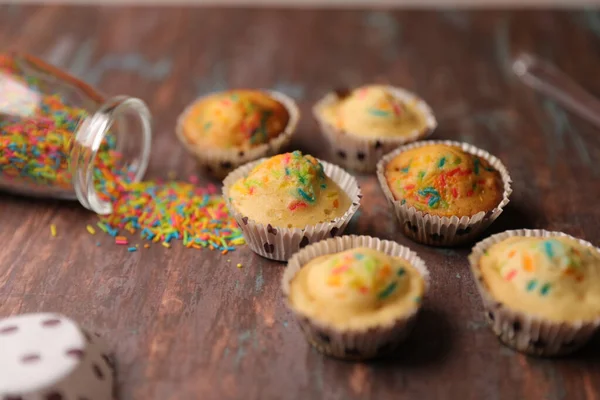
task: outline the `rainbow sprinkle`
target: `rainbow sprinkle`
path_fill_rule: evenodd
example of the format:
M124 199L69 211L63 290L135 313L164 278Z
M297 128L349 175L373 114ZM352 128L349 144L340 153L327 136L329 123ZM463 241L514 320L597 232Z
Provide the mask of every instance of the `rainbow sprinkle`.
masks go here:
M218 93L212 95L198 102L192 106L187 123L205 137L219 137L222 146L233 147L248 143L253 147L267 142L282 131L288 123L289 115L275 112L281 105L266 93L252 90L238 90ZM237 121L236 129L231 130L231 121Z
M547 239L531 238L520 247L520 243L507 247L497 265L499 273L503 275L506 281L513 281L526 292L544 297L552 293L554 285L560 284L560 280L568 279L577 282L582 282L586 279L584 264L580 250L569 244L553 238Z
M129 183L122 181L101 181L97 185L101 198L112 203L113 213L107 216L100 216L99 226L108 234L115 235L122 231L132 234L139 231L140 238L153 242L161 242L163 247L170 248L172 240L181 240L184 247L198 249L203 248L218 249L225 255L229 251L234 251L237 246L245 244L242 234L234 219L230 216L222 197L217 194L217 189L213 184L203 188L185 182L149 182ZM127 238L120 236L116 236L116 244L127 244Z
M448 209L454 200L464 197L481 196L493 181L486 181L481 173L485 164L476 156L470 156L472 167L463 163L463 159L449 152L436 159L432 160L434 164L423 159L415 160L411 158L406 164L399 166L395 171L400 173L390 178L401 194L400 200L403 204L408 201L419 210L430 209ZM485 167L486 172L496 172L493 168Z
M128 238L119 234L123 231L132 234L139 230L142 238L155 242L161 241L164 247L170 248L170 241L177 239L182 240L185 247L219 249L224 254L245 243L241 232L228 212L222 198L216 194L216 187L196 188L197 178L189 179L193 183L177 182L162 183L158 182L131 183L132 174L127 171L117 169L120 154L116 152L116 138L109 134L105 138L97 154L94 175L96 187L100 198L111 203L114 211L112 215L100 217L97 227L103 232L115 238L115 244L128 246ZM4 103L0 100L0 109L4 113L0 122L0 181L22 181L28 184L56 187L72 192L72 178L69 166L73 137L79 123L86 115L85 110L67 105L59 95L45 95L39 90L40 82L24 72L13 57L0 55L0 75L11 89L10 93L3 92ZM248 125L248 132L260 136L264 135L267 114L257 115L256 125ZM57 237L56 226L52 223L50 230L53 237ZM97 231L88 224L85 229L92 235ZM306 191L303 198L308 199L312 194ZM128 247L129 252L137 251L137 247Z
M85 110L67 105L59 95L46 95L40 91L41 84L38 78L26 73L14 57L7 55L0 55L0 74L3 85L2 101L0 99L0 111L2 115L0 122L0 181L8 182L8 184L46 186L63 189L67 191L72 191L72 178L69 166L69 159L75 132L80 122L86 115ZM99 150L99 158L106 160L110 158L114 166L116 154L112 154L116 146L114 138L109 135L102 143Z

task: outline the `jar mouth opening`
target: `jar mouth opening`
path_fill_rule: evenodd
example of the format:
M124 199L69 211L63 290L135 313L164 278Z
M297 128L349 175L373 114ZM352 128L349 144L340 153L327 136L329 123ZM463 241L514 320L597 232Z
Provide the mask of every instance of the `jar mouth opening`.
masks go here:
M149 160L151 144L151 118L148 108L142 100L122 96L118 96L110 99L99 108L97 112L82 120L77 129L71 155L73 184L77 198L83 206L100 215L112 214L113 210L109 197L118 195L118 190L112 195L107 192L121 185L141 181L146 171Z

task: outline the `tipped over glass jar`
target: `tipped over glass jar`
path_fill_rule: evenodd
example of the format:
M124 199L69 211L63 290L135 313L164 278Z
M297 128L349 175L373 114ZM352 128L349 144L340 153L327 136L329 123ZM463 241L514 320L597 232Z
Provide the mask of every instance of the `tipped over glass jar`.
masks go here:
M104 189L120 180L131 182L140 181L147 168L151 146L151 116L144 102L136 98L119 96L107 99L93 88L65 72L29 55L14 53L0 54L0 190L18 194L67 199L76 199L85 207L99 214L108 214L112 212L112 205L102 194Z

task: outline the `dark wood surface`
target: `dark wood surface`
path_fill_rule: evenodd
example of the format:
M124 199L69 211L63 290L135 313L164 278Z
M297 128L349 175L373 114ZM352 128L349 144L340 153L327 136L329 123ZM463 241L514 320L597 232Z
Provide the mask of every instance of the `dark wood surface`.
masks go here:
M173 170L182 179L194 171L194 163L175 139L173 128L178 113L199 94L232 87L262 87L282 90L298 100L304 113L292 147L327 159L326 152L309 108L329 88L373 82L390 82L418 92L430 103L441 125L433 137L471 142L500 157L512 173L514 188L511 205L487 233L523 227L559 230L600 243L600 137L597 130L526 88L506 68L512 56L523 49L533 51L556 63L594 93L600 94L600 14L594 11L463 12L193 9L169 8L85 8L0 6L0 48L19 47L73 72L109 94L128 94L146 99L155 117L155 139L148 177L165 177ZM433 275L432 289L414 333L396 357L371 363L351 363L328 359L309 347L283 304L279 286L284 264L263 260L244 247L230 254L156 246L133 253L114 245L109 237L87 235L84 227L96 217L75 203L26 199L5 194L0 196L0 316L39 311L60 311L105 336L117 354L119 390L123 399L570 399L600 398L600 346L599 339L574 356L555 360L531 358L504 348L486 326L466 261L467 249L436 249L413 243L397 232L396 225L373 176L359 176L365 195L361 212L348 229L352 233L375 235L412 247L427 263ZM57 225L58 237L50 237L49 224Z

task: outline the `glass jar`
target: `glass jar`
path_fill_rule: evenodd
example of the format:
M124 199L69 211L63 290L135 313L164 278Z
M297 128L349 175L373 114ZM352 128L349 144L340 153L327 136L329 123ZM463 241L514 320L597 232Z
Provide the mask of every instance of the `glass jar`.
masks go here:
M0 55L0 189L18 194L67 199L76 199L85 207L99 214L110 214L113 206L98 191L104 185L112 185L117 180L139 181L145 173L148 163L151 145L151 116L145 103L139 99L123 96L106 99L93 88L72 76L29 55L13 53Z

